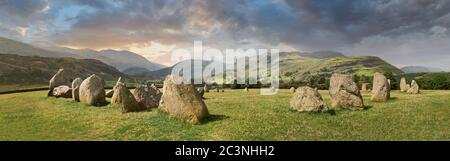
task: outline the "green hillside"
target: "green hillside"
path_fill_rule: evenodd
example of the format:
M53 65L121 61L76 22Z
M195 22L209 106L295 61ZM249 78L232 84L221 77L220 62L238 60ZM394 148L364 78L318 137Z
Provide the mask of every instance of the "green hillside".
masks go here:
M100 61L91 59L60 58L52 58L32 56L23 56L8 54L0 54L0 85L37 85L41 84L46 85L53 75L61 68L63 68L74 77L86 77L92 74L97 74L106 80L114 80L125 74L123 74L113 67L105 64Z
M300 52L284 52L280 53L280 76L283 81L289 81L293 80L298 81L305 81L305 80L315 76L326 77L324 78L330 77L332 73L347 73L371 77L376 72L383 72L381 73L391 72L395 75L399 75L403 72L396 67L377 57L371 56L345 56L337 52L325 51L310 53ZM145 76L154 79L161 79L166 75L170 74L172 67L147 73Z
M290 56L288 57L280 57L280 75L283 80L288 80L292 79L297 80L301 80L308 76L313 75L330 75L333 73L347 73L365 76L370 76L377 72L391 72L396 75L403 73L401 70L381 59L377 57L369 56L345 56L330 58L320 59L314 58L310 58L299 56Z

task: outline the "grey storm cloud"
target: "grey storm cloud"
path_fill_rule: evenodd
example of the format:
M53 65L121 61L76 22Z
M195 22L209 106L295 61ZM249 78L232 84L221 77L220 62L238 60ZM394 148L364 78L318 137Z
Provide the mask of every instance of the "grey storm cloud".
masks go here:
M47 39L61 45L68 45L92 48L103 48L123 46L130 44L145 44L151 42L156 42L167 45L176 44L192 45L193 40L202 40L205 45L221 48L238 47L272 47L282 44L304 51L329 50L342 51L352 55L377 55L399 65L407 65L407 62L418 63L424 63L413 57L423 57L425 51L428 58L448 58L448 48L450 41L450 1L446 0L329 0L325 1L307 0L274 0L270 1L250 0L214 0L210 1L188 0L71 0L64 1L50 0L9 0L0 2L0 26L7 24L11 26L27 26L38 21L52 23ZM91 8L92 12L79 12L76 16L69 18L72 23L67 30L58 30L58 24L53 24L50 20L55 19L63 9L76 5L82 8ZM48 13L42 11L50 4ZM447 60L443 62L440 66L450 64Z
M48 6L48 2L47 1L39 0L3 0L1 1L0 2L0 13L1 17L0 18L3 22L8 23L9 23L20 26L27 26L30 24L43 19L43 15L39 14Z

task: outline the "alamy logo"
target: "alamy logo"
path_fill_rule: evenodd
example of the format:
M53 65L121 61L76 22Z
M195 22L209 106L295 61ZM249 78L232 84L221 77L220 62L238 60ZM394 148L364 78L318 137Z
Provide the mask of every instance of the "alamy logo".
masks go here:
M224 54L220 49L211 48L203 49L202 41L195 41L194 44L193 51L185 48L173 50L171 56L171 62L179 62L172 68L172 74L174 83L181 84L181 83L188 84L201 84L205 83L207 84L218 83L231 84L236 83L242 85L254 85L259 83L265 85L270 85L270 88L260 88L260 95L272 95L278 93L279 83L279 49L250 49L225 49Z

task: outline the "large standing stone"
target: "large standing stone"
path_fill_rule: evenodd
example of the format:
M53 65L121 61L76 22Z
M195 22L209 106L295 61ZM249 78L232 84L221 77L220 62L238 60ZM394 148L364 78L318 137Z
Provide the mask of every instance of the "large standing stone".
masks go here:
M72 85L72 94L73 100L77 101L78 102L80 101L79 96L79 89L81 85L81 83L84 81L80 78L75 78L77 79L73 80Z
M65 69L59 69L57 73L50 79L49 84L49 89L48 96L52 96L54 88L60 86L65 85L70 87L72 82L71 77L70 79L69 73L67 73L63 70Z
M351 75L339 74L333 74L330 80L330 86L329 91L331 96L332 106L332 107L337 108L361 109L363 109L364 106L363 101L361 94L357 85L353 80L352 76Z
M80 86L79 92L80 102L84 104L96 106L101 106L106 104L104 87L105 83L103 79L98 76L94 74L84 80Z
M373 79L372 95L371 100L374 101L387 101L390 97L390 85L388 80L383 74L379 73L375 73Z
M139 105L140 106L144 109L156 108L159 106L159 102L161 98L161 93L159 90L147 85L141 85L137 87L136 87L133 93L134 96Z
M400 81L400 91L403 92L407 92L408 88L407 90L407 85L406 80L403 76Z
M290 90L291 93L295 93L296 90L295 87L291 87Z
M418 84L417 84L415 80L412 80L410 87L407 92L409 94L418 94L420 93L420 89L418 88L420 88Z
M208 109L202 99L197 93L192 85L184 84L175 84L173 80L172 76L167 76L164 82L163 91L159 107L161 111L169 113L169 116L182 119L192 123L198 123L204 118L209 115Z
M52 92L53 96L57 97L68 98L72 98L72 90L69 86L63 85L61 86L55 87Z
M125 80L125 79L121 77L119 77L116 83L113 87L113 90L112 90L114 93L114 90L117 85L124 84L126 87Z
M296 90L296 91L293 96L290 103L292 109L303 112L324 112L328 110L320 94L317 89L315 89L308 87L301 87Z
M117 83L114 89L114 93L113 96L111 100L111 106L115 108L119 108L122 109L122 112L133 112L138 111L146 109L144 108L139 106L138 103L133 95L126 87L124 83L119 83L121 82Z

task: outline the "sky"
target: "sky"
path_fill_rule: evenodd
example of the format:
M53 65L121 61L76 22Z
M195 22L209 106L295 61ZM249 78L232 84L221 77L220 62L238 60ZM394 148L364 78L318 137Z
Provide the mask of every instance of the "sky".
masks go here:
M0 0L0 36L39 45L51 45L75 48L88 48L97 50L108 49L129 50L142 55L150 60L158 61L174 49L192 47L194 41L203 41L203 46L220 49L233 48L278 48L282 51L302 51L309 52L323 50L332 50L341 52L347 55L369 55L378 56L399 67L408 66L427 66L450 70L450 1L446 0L328 0L324 1L310 0L204 0L46 0Z

